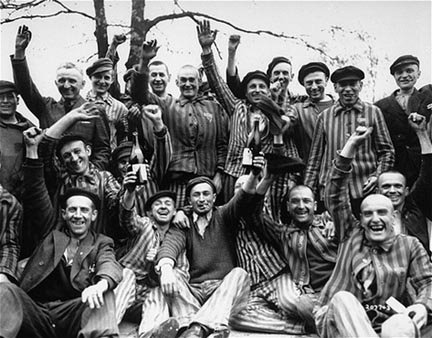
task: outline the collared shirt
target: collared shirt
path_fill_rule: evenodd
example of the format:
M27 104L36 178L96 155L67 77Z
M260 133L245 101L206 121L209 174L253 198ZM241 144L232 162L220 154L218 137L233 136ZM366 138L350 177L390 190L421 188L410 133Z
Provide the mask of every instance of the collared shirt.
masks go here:
M336 152L342 148L348 139L358 126L363 125L373 127L372 135L357 151L353 164L353 169L350 175L350 193L353 198L359 198L363 196L363 186L369 177L377 175L392 168L394 161L394 148L382 114L379 108L358 99L354 106L350 108L342 106L340 100L319 115L314 135L304 180L305 184L317 191L318 187L322 200L325 187L328 181L332 161L336 156Z
M337 263L330 279L321 293L319 304L324 307L338 291L347 291L353 294L360 302L369 304L384 305L386 300L392 296L403 302L407 306L411 304L405 300L408 282L415 288L413 303L421 303L425 305L430 313L432 309L432 265L427 253L417 238L400 234L389 238L388 243L379 246L370 244L365 237L364 230L352 213L348 193L348 184L351 160L338 156L331 172L331 178L326 195L326 200L333 218L337 235L340 240L340 246L337 259ZM368 263L368 256L371 260L375 276L376 289L372 292L365 292L359 281L362 270ZM326 311L326 306L317 312L321 313Z
M248 124L248 116L250 113L250 105L246 104L243 100L237 99L219 74L212 54L202 55L202 61L210 87L215 92L217 99L230 117L230 134L227 157L225 167L225 172L231 176L238 177L245 174L246 170L242 165L243 151L246 146L249 131ZM285 156L298 157L298 152L292 137L288 135L284 135L285 151ZM273 149L273 137L268 136L263 141L261 152L270 153ZM293 109L286 109L286 114L292 121L296 121L297 117Z
M212 217L213 212L211 209L207 214L203 215L199 215L194 212L192 214L193 223L197 226L199 235L204 238L204 234L207 227Z
M109 125L110 131L110 145L112 151L122 142L127 140L128 132L128 110L125 105L111 96L108 92L101 96L95 96L97 95L90 90L85 98L90 102L101 101L105 103L105 111L108 118Z
M17 281L17 267L20 251L20 240L19 235L21 231L23 212L22 207L18 200L0 185L0 273L7 275L11 281Z

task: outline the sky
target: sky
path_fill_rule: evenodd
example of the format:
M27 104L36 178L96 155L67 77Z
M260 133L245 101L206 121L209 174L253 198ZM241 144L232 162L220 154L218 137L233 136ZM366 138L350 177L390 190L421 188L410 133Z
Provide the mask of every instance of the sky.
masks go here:
M431 1L222 1L208 0L204 1L178 1L184 9L209 14L249 30L267 30L304 39L313 45L324 46L330 54L349 59L350 63L364 70L369 66L368 52L377 58L375 85L371 82L370 74L366 74L365 85L360 96L366 101L373 101L388 95L397 88L389 71L389 66L399 55L412 54L420 58L422 74L418 82L418 87L432 82ZM96 58L88 58L96 52L96 43L93 35L94 23L90 20L77 15L63 15L53 18L15 21L1 26L1 54L0 73L1 79L12 80L12 73L9 55L14 53L15 34L21 24L27 25L34 34L27 53L31 74L41 93L46 96L59 97L54 81L55 71L58 65L66 61L73 61L85 70ZM241 34L241 41L237 55L237 62L241 76L249 71L257 69L265 70L272 57L282 55L292 59L295 76L290 88L294 93L304 93L304 88L297 82L297 72L301 65L313 61L324 61L319 54L306 48L294 39L282 39L269 36L241 33L228 26L212 22L212 26L218 30L217 43L222 58L216 57L219 68L224 75L227 59L227 44L230 34ZM179 95L174 79L179 68L185 64L199 65L200 61L200 47L197 40L195 25L189 18L160 23L148 36L149 40L155 38L161 46L157 58L167 63L173 76L169 88L172 95ZM106 1L106 15L109 23L129 24L130 19L130 1L126 0ZM173 12L175 8L172 1L155 0L146 2L146 14L149 18ZM92 1L66 1L67 6L94 15ZM120 76L125 72L124 64L128 54L128 45L119 46L120 59ZM109 27L109 39L115 34L128 32L127 28ZM53 11L51 2L47 7L40 9L37 13ZM22 102L18 110L31 117ZM332 83L328 83L328 92L333 93ZM356 33L361 33L365 41L359 39ZM90 89L87 82L84 94ZM2 11L2 17L8 14Z

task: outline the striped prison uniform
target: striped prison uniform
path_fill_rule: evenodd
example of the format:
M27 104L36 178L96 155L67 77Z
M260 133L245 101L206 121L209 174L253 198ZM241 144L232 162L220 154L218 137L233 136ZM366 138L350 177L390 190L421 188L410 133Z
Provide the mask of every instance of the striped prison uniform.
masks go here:
M108 118L111 152L119 145L123 142L127 141L129 132L128 129L128 110L125 105L111 96L108 92L101 96L97 96L91 91L89 91L85 99L90 102L101 101L104 103L105 111Z
M342 149L348 139L358 126L364 125L373 128L372 136L359 147L354 160L349 184L350 194L353 199L363 198L363 186L369 177L376 176L391 169L394 163L394 148L383 116L379 108L369 103L362 102L359 98L353 107L345 107L338 101L331 107L320 114L315 129L305 175L304 183L313 189L317 193L319 192L322 201L325 187L329 180L329 174L333 160L336 156L337 150Z
M184 206L185 200L182 191L188 180L197 176L206 176L212 179L217 171L223 172L227 153L228 135L228 117L220 104L203 96L198 96L191 100L181 97L177 99L162 99L148 90L148 70L143 73L134 73L132 77L132 85L131 94L134 101L140 104L154 103L161 107L163 120L169 131L172 139L173 155L167 173L166 188L177 192L177 206Z
M225 109L230 118L230 133L227 156L225 166L225 173L234 178L228 178L224 188L227 199L231 198L234 190L234 184L235 180L247 171L242 165L242 161L243 151L246 145L251 126L249 122L251 109L251 105L242 100L237 99L227 85L218 72L212 52L209 54L202 54L202 61L209 84L216 95L217 99ZM271 207L273 214L277 220L281 201L288 188L289 173L282 175L274 182L272 203L275 203ZM291 157L300 157L293 139L288 133L284 135L284 155ZM273 137L268 133L262 140L262 152L270 154L273 150ZM295 110L288 105L284 112L294 124L297 122L297 116ZM233 185L229 186L230 182Z
M172 147L170 134L165 126L161 132L154 132L154 150L149 163L148 180L143 185L137 186L135 190L136 198L136 205L135 205L138 215L142 216L146 216L145 205L146 200L160 190L161 183L166 173L172 157Z
M0 216L1 214L0 223L0 274L6 275L11 282L17 282L17 268L20 251L20 240L19 235L21 231L23 214L23 210L21 205L15 197L7 191L0 185Z
M336 162L332 168L328 190L326 192L326 202L333 217L336 233L340 240L340 244L336 266L328 282L321 293L315 316L318 330L321 337L331 337L338 336L333 324L327 326L328 321L333 315L330 310L332 300L340 290L351 294L361 303L364 308L373 307L386 307L386 301L390 296L395 298L407 306L413 303L419 303L425 305L430 315L432 308L432 265L426 251L417 238L401 234L392 236L382 243L373 246L365 237L364 230L351 212L348 183L352 169L351 160L337 155ZM361 283L364 268L370 268L373 277L371 287L367 288ZM389 314L375 310L375 312L381 312L381 316L376 316L369 325L378 329L382 319L387 319ZM343 320L348 322L357 327L357 315L361 316L361 311L350 310L348 314L353 318ZM412 285L415 291L413 300L406 299L408 283Z
M161 231L151 218L138 216L135 209L127 210L121 206L120 211L120 222L122 227L126 229L132 239L125 251L127 253L118 260L126 270L131 269L136 277L136 284L133 285L133 291L135 295L134 301L130 302L131 298L127 288L132 286L131 284L121 283L116 290L119 295L116 298L116 304L121 304L121 309L127 310L127 315L134 316L141 316L139 331L140 335L149 332L171 316L174 316L169 302L162 293L159 284L159 280L154 271L154 263L146 258L150 248L158 249L162 243L165 236L165 232ZM185 280L189 280L189 265L184 252L177 257L176 274ZM125 291L117 291L118 289L126 289Z

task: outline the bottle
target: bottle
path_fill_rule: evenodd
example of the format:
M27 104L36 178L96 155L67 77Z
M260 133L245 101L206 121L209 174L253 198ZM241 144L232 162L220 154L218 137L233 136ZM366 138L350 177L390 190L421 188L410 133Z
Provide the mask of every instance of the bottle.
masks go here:
M144 157L143 153L139 145L138 138L138 133L133 131L134 142L132 148L129 162L130 170L134 172L137 176L137 180L136 185L141 185L148 181L147 173L148 167L147 162Z
M257 156L261 150L261 137L259 129L259 119L255 119L254 121L253 128L250 134L249 135L247 142L246 147L243 152L243 156L242 165L247 168L251 167L252 165L254 156Z

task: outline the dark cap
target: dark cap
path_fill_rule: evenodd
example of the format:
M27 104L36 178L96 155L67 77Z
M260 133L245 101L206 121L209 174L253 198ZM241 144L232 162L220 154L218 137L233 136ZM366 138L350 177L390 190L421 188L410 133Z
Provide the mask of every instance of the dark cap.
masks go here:
M88 198L92 201L94 205L96 210L99 210L100 206L100 200L98 196L94 193L90 191L80 188L68 188L64 193L64 194L60 196L60 204L61 208L65 209L66 207L66 203L69 198L73 196L84 196Z
M9 81L4 80L0 80L0 94L11 92L19 93L14 83Z
M303 83L305 77L310 73L319 71L324 73L327 78L329 77L330 73L329 69L324 63L320 62L310 62L310 63L303 65L300 69L298 75L298 80L301 85L305 85Z
M253 79L260 79L264 81L267 85L269 88L270 82L268 77L264 72L257 70L250 72L245 75L241 82L241 89L243 94L245 95L246 93L247 84Z
M272 71L277 64L282 63L287 63L290 65L292 65L291 61L287 58L282 56L280 56L273 58L273 60L269 63L266 74L270 79Z
M276 154L269 153L264 155L267 161L267 168L270 173L276 174L289 173L300 172L305 169L305 164L300 158L288 157Z
M111 158L112 156L112 161L115 162L126 156L128 157L130 156L133 144L133 143L129 141L121 143L118 147L116 147L112 153Z
M420 67L420 63L418 58L412 55L403 55L396 59L390 67L390 72L393 76L397 69L403 66L411 64L415 64Z
M347 66L338 69L333 72L331 76L331 80L333 83L337 83L342 81L351 80L363 80L365 76L364 72L360 69L354 66Z
M97 60L91 65L91 66L86 69L86 73L89 77L97 73L99 73L105 71L112 70L113 68L113 62L108 58L101 58Z
M153 203L160 198L165 197L167 197L171 198L176 204L176 193L172 191L166 190L163 190L159 191L154 194L149 198L147 200L145 203L145 211L149 211L150 210Z
M192 189L195 185L203 183L207 183L208 184L212 187L213 193L216 193L216 188L212 180L209 178L205 176L199 176L188 181L186 188L186 197L189 197Z
M67 144L71 142L77 141L81 141L86 145L88 145L89 144L87 140L82 136L77 134L67 134L62 137L59 140L56 146L56 154L59 159L61 159L61 149Z

